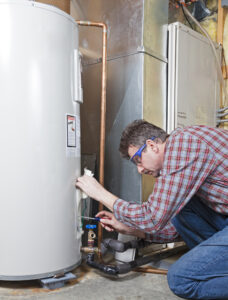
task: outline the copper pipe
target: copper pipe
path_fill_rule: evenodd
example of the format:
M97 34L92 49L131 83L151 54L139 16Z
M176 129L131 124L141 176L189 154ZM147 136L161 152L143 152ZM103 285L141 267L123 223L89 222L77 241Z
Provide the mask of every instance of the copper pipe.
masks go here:
M100 249L97 248L99 247L81 247L81 252L86 253L98 253L99 254L100 253Z
M150 267L137 267L139 268L135 268L133 271L137 272L148 273L159 274L163 275L167 275L168 271L163 269L158 269Z
M101 112L100 133L100 152L99 173L99 181L101 185L104 185L104 169L105 147L105 130L106 108L106 96L107 74L107 28L106 24L102 23L93 22L87 21L76 21L78 25L87 26L92 26L99 27L103 28L103 38L102 59L102 72L101 93ZM101 244L103 233L102 228L100 224L98 226L98 247L99 249ZM99 205L99 211L103 210L103 206L100 202Z

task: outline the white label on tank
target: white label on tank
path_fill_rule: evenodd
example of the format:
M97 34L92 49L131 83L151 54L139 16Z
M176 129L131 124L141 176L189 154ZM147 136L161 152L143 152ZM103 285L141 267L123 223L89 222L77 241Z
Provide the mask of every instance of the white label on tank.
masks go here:
M81 153L81 136L80 121L80 116L78 115L76 115L76 145L77 143L76 152L76 156L79 157L80 157Z
M67 133L67 152L66 150L67 157L76 157L77 144L76 133L77 129L76 128L76 119L77 119L75 115L73 115L67 114L66 117L67 127L66 125Z

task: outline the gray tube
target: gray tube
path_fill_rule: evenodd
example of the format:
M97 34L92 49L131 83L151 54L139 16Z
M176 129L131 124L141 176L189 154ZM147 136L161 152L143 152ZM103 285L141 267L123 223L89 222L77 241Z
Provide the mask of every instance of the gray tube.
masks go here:
M223 112L227 110L228 109L228 105L227 107L222 108L217 111L217 113Z
M228 115L228 112L221 114L217 114L216 116L220 118L225 116Z
M138 249L143 248L150 244L152 243L147 242L144 240L143 239L139 240L135 240L129 241L124 243L124 242L112 239L105 239L101 244L101 254L104 255L108 252L107 251L124 252L129 249Z
M224 123L228 122L228 119L224 120L219 120L218 119L217 124Z

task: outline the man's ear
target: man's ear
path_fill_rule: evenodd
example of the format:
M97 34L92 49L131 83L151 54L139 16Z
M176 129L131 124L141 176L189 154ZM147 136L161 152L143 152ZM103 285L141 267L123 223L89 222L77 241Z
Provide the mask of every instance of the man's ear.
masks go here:
M156 142L156 141L150 139L146 140L146 142L147 147L149 147L153 152L158 153L159 152L159 148Z

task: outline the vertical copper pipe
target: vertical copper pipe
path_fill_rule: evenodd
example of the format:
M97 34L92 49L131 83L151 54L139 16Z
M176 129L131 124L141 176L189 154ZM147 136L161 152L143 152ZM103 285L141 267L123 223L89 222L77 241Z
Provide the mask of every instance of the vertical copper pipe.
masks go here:
M99 173L99 181L103 186L104 184L104 169L105 147L105 130L106 108L106 96L107 74L107 28L106 24L86 21L76 21L78 25L87 26L92 26L99 27L103 28L103 38L102 59L102 72L101 93L101 112L100 133L100 152ZM98 248L100 248L103 233L101 225L99 223L98 228ZM103 206L100 202L99 205L99 211L103 210Z

